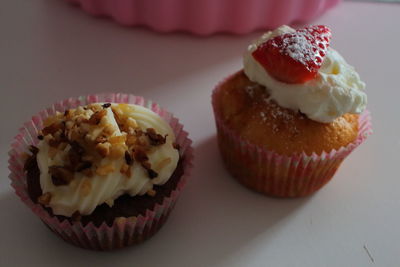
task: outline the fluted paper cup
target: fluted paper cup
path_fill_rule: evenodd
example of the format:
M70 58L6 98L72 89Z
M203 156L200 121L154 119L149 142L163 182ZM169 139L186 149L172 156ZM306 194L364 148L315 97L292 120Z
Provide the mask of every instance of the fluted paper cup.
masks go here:
M68 242L84 248L100 250L107 250L124 247L144 241L157 232L160 227L164 224L173 208L190 173L192 167L193 151L191 145L192 141L188 138L188 134L178 120L170 113L157 104L142 97L126 94L112 93L108 94L96 94L74 98L70 98L56 103L49 108L38 113L20 129L18 134L14 139L9 155L9 167L11 184L16 193L27 206L55 233ZM61 220L57 217L49 214L42 205L34 203L28 195L27 180L24 171L24 156L28 151L29 145L36 145L38 132L43 126L43 120L59 111L59 112L96 102L125 103L140 105L150 109L166 120L174 131L182 160L183 168L183 173L175 189L171 191L170 195L165 197L160 204L156 203L154 207L135 217L117 217L110 227L104 222L98 227L91 222L84 226L81 222L71 222L67 220Z
M371 122L369 111L364 111L359 117L359 126L358 135L355 141L346 146L336 150L308 155L304 153L298 154L291 156L286 156L253 144L243 139L231 129L226 124L223 120L216 102L216 96L221 89L223 82L213 90L212 102L216 124L219 149L225 165L230 174L242 184L251 189L271 196L284 197L300 197L310 195L319 189L331 179L344 159L372 133ZM230 79L229 76L225 81Z

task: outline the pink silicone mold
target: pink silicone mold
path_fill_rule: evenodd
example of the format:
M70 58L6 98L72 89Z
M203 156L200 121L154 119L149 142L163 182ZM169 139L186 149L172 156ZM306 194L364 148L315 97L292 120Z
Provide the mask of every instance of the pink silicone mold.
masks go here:
M186 31L201 35L206 35L218 32L228 32L238 34L244 34L259 29L269 29L274 28L283 24L290 24L294 22L307 22L317 17L342 0L66 0L69 2L77 4L85 11L93 15L110 17L120 24L128 26L134 26L141 25L150 27L154 30L162 32L181 31Z

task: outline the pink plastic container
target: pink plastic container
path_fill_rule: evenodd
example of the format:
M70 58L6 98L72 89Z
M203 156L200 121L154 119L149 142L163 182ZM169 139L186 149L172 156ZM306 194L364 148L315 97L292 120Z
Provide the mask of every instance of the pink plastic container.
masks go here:
M110 17L122 25L131 26L143 25L160 32L185 31L201 35L206 35L218 32L228 32L238 34L243 34L259 29L269 29L274 28L283 24L290 24L294 22L307 22L317 17L330 8L337 4L342 0L67 0L67 1L78 5L86 12L93 15Z

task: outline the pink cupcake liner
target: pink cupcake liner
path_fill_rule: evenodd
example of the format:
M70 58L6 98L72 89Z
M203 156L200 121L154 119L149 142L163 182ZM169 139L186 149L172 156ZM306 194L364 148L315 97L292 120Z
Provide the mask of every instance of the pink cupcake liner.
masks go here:
M51 107L38 113L20 129L18 134L14 139L11 150L9 153L9 165L11 184L16 193L27 206L54 232L66 241L80 247L99 250L107 250L124 247L130 245L141 242L152 236L164 224L173 208L184 186L192 168L193 152L191 145L192 141L188 137L188 133L183 130L183 125L170 113L155 103L142 97L136 96L129 94L109 93L111 94L100 94L83 96L76 98L70 98L56 103ZM57 111L62 112L68 109L97 102L126 103L140 105L150 109L166 120L170 125L176 136L176 142L180 147L180 154L183 159L183 165L184 173L180 179L176 188L171 192L170 196L164 198L161 204L156 204L153 209L149 209L142 215L127 218L121 217L117 218L110 227L104 222L97 228L92 222L83 227L82 222L75 222L71 223L67 220L60 221L57 217L51 215L39 204L35 204L30 198L28 194L26 176L23 169L26 154L30 145L36 145L38 142L37 136L39 131L43 126L43 120Z
M295 22L307 22L317 17L340 2L340 0L229 0L115 0L66 0L72 3L79 5L83 10L90 14L98 16L106 16L114 19L117 23L128 26L132 26L143 25L160 32L185 31L201 35L206 35L218 32L228 32L238 34L243 34L259 29L271 29L283 24L289 24Z
M261 148L244 140L239 136L225 124L219 111L218 105L216 101L216 96L221 89L221 85L234 76L230 76L215 88L212 95L212 103L215 117L218 139L219 148L226 167L232 176L244 185L254 190L268 195L280 197L299 197L308 195L318 190L332 178L342 161L372 133L372 128L370 114L366 109L359 117L359 129L357 139L348 145L337 150L333 149L332 151L319 154L313 153L310 155L303 153L290 156L282 155L273 151Z

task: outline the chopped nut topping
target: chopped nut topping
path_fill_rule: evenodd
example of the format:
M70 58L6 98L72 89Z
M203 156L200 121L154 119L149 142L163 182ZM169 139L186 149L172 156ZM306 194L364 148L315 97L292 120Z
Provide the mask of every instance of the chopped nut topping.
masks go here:
M64 150L68 144L65 142L61 142L59 146L58 147L59 150Z
M75 119L75 123L78 125L80 125L84 123L88 123L89 121L89 120L82 116L80 116Z
M129 179L131 176L131 168L130 166L126 164L122 164L120 171L120 173L125 174Z
M49 146L49 155L51 159L63 160L63 166L57 164L48 168L53 184L57 186L68 185L74 178L74 173L78 172L83 174L87 180L79 188L81 194L85 196L89 194L92 186L89 177L96 175L105 176L115 171L131 177L135 161L146 170L148 177L153 178L158 176L158 172L170 163L172 158L164 158L152 166L149 160L149 155L159 146L165 144L167 140L167 135L158 134L154 128L148 128L144 131L140 129L136 120L128 115L135 110L127 104L117 104L106 103L102 104L90 104L84 107L66 110L62 113L58 112L44 122L44 128L38 134L38 139L46 141ZM106 116L108 111L112 111L118 126L109 121ZM118 160L118 164L123 163L115 168L111 160ZM31 151L34 155L38 153L38 148L32 147ZM156 192L151 190L147 193L153 196ZM25 164L30 164L28 159ZM116 169L120 166L120 170Z
M173 148L177 149L175 150L180 150L180 145L178 143L174 142L173 144Z
M116 120L118 124L122 124L123 123L122 119L123 115L123 111L122 113L121 109L114 107L112 107L112 109L115 119Z
M134 129L138 127L138 125L135 119L128 117L125 123L126 128L132 128Z
M98 125L103 117L106 115L107 112L104 108L103 110L97 111L91 116L88 122L90 124L94 125Z
M70 143L71 148L68 152L68 156L69 162L71 166L75 166L79 164L81 161L82 155L83 155L85 151L83 148L78 142L74 141Z
M143 150L137 149L136 148L133 152L134 159L139 162L141 163L147 161L148 159L148 158L146 154Z
M71 149L72 150L76 153L78 154L76 155L82 156L85 152L84 148L76 141L72 141L71 143L70 141Z
M150 197L154 197L155 196L157 192L153 189L151 189L147 191L147 195L152 196Z
M90 109L91 110L94 112L97 112L101 110L102 109L101 105L94 103L96 104L91 104L88 106Z
M96 150L103 158L108 156L110 153L110 147L111 147L110 143L98 143L95 147Z
M133 159L131 155L128 151L125 151L125 161L127 165L132 165L133 163Z
M48 152L48 157L52 159L54 159L54 158L56 155L58 151L58 149L54 147L49 147Z
M82 156L82 160L85 161L92 161L93 163L94 159L94 156L90 154L86 154Z
M40 204L44 205L48 205L50 203L52 196L50 192L47 192L42 195L38 197L37 202Z
M128 135L127 138L126 142L127 146L131 146L135 144L137 141L137 137L133 135Z
M146 135L148 136L151 145L156 146L161 145L166 143L166 139L167 135L163 136L159 134L157 134L155 130L152 128L148 128L146 131Z
M47 118L46 118L43 123L45 127L49 126L59 120L57 116L51 116Z
M87 177L92 177L94 176L94 172L93 171L91 168L87 168L87 169L82 170L82 173Z
M49 134L52 135L58 131L58 130L62 130L62 129L64 125L62 123L58 123L56 122L42 129L42 134L45 136Z
M49 146L54 147L58 147L58 145L62 142L58 139L52 138L51 137L48 141Z
M111 145L110 154L111 155L109 155L111 159L118 159L123 157L125 153L125 145L117 144L112 146Z
M92 162L88 161L84 161L80 162L76 167L75 170L78 172L80 172L86 169L91 168L92 164Z
M73 173L65 167L61 166L50 166L49 169L49 173L51 176L52 181L54 185L58 186L65 185L69 184L72 180L73 178Z
M140 146L143 150L148 150L149 148L150 142L149 144L149 140L147 137L146 139L144 135L140 137L139 137L136 142L136 145Z
M115 132L115 128L114 126L110 124L106 124L103 130L103 132L106 136L110 136Z
M135 130L135 133L137 137L141 137L143 135L143 131L141 130Z
M66 124L66 129L70 130L70 128L71 130L74 124L72 121L67 121Z
M151 164L147 161L145 161L141 163L142 167L146 169L151 169Z
M103 143L107 142L107 137L103 135L99 135L97 138L96 136L95 143Z
M125 143L126 139L126 135L121 135L119 136L113 136L109 138L109 141L112 145L117 144Z
M97 168L96 170L96 174L101 175L99 176L104 176L114 171L114 167L110 164L106 165L104 165Z

